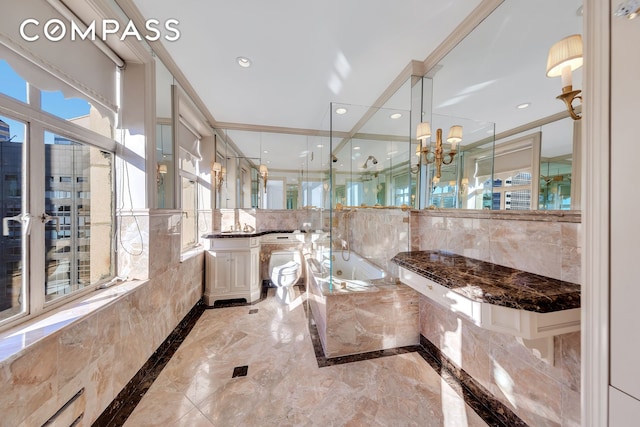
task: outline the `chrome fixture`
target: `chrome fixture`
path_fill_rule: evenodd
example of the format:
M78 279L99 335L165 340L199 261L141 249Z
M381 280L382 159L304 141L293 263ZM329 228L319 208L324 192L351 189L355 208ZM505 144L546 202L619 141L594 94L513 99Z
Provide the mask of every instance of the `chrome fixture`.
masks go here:
M362 169L367 169L369 160L370 161L372 161L372 164L375 165L379 162L377 160L373 155L369 155L367 159L365 161L362 167Z
M546 76L553 77L561 76L562 82L562 94L556 97L564 102L571 117L575 120L579 120L582 117L576 113L573 106L573 101L578 98L582 103L581 90L573 90L572 83L572 72L583 65L582 42L582 38L580 34L575 34L564 38L553 45L549 50Z

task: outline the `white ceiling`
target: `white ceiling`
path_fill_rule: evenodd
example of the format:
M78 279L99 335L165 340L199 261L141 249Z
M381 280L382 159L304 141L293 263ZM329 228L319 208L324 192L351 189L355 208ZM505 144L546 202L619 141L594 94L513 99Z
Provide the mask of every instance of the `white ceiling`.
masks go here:
M460 1L426 0L379 0L302 2L298 0L183 1L132 0L144 17L161 19L178 18L181 37L177 42L163 44L217 121L242 125L329 130L330 102L364 106L373 105L411 60L424 61L481 1L477 0ZM501 6L440 62L441 67L434 75L433 113L495 123L496 132L501 132L562 111L564 105L554 97L560 92L560 80L545 77L546 56L549 46L566 35L582 32L582 18L576 15L581 0L506 0ZM298 169L303 161L309 161L309 151L314 151L314 158L328 159L327 142L315 137L229 130L228 134L245 155L272 163L272 168ZM381 117L395 108L407 113L394 126L408 126L409 88L407 83L387 103ZM345 130L360 118L354 113L366 111L365 107L355 107L343 118ZM378 120L370 126L371 132L393 132ZM237 56L247 56L254 63L244 70L236 62ZM514 107L523 102L530 102L532 106L523 111ZM581 87L579 71L574 77L574 86ZM567 135L559 135L559 141L567 142ZM299 157L306 150L307 158Z

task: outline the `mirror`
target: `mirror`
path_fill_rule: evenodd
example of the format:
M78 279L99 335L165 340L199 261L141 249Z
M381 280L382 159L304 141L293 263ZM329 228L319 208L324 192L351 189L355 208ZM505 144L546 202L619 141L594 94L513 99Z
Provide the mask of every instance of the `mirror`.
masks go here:
M582 0L524 2L516 0L505 0L500 6L440 61L438 65L428 73L433 79L433 112L438 115L470 118L495 122L496 143L496 166L493 189L485 192L482 208L499 209L579 209L579 166L576 162L579 157L579 130L573 131L577 123L568 117L564 103L555 98L562 92L560 78L546 78L546 64L549 48L557 41L569 35L582 33ZM532 141L527 149L512 141L538 133L538 149ZM465 154L468 160L487 154L468 137L467 142L474 152ZM573 73L573 88L582 88L581 76L582 68ZM512 150L521 150L518 156L507 147L499 148L501 144L512 144ZM531 150L540 150L537 158L530 158ZM478 204L463 203L462 207L479 208ZM532 160L527 165L520 164L526 155Z
M500 6L442 59L423 79L414 77L400 85L393 95L379 108L344 105L351 113L339 115L332 110L316 134L299 134L237 130L225 131L251 169L251 206L261 208L296 209L307 206L327 207L334 203L390 206L406 204L415 208L434 206L480 209L579 209L578 136L574 130L576 123L569 118L563 103L555 98L561 91L560 79L546 77L546 60L550 46L568 35L582 33L581 0L524 2L517 0L505 0ZM434 185L432 169L417 165L415 127L425 116L433 118L434 126L448 130L447 120L436 123L441 118L467 119L470 124L464 125L464 140L452 167L443 167L443 175ZM234 185L223 207L237 207L236 179L229 179L226 185ZM493 171L494 138L497 152L500 156L499 176L491 177L487 170ZM267 196L258 171L260 163L268 167ZM403 114L395 123L399 129L385 127L395 110ZM334 200L327 201L330 173L335 185ZM573 74L574 87L581 88L581 68ZM333 122L333 139L329 142L329 117ZM370 155L379 162L374 166L370 159L366 169L362 167ZM532 159L526 166L518 163L526 157ZM339 162L327 164L333 153ZM481 168L472 173L469 169L472 165ZM269 200L270 191L279 193ZM330 154L328 147L330 142L334 145ZM418 82L429 82L424 88ZM358 157L356 147L363 151Z
M329 160L329 144L327 135L308 135L228 129L221 131L224 140L231 146L238 147L237 151L230 148L220 148L221 156L226 156L228 160L237 160L238 165L226 171L230 175L223 193L237 192L237 188L243 188L242 197L233 199L228 197L222 201L221 208L250 207L264 209L300 209L308 207L326 207L327 199ZM240 203L233 200L244 200L244 206Z
M345 104L332 104L332 159L331 172L335 188L333 205L341 204L345 206L400 206L405 205L412 206L412 197L415 193L416 174L411 178L411 144L410 111L394 108L375 108ZM359 118L370 117L355 134L351 134ZM410 103L410 95L406 89L400 91L406 95L406 104Z
M175 208L175 194L174 190L175 182L175 165L173 127L172 105L173 101L172 92L172 88L174 84L174 80L173 76L159 58L155 56L156 86L156 170L157 194L156 207L162 209L170 209Z

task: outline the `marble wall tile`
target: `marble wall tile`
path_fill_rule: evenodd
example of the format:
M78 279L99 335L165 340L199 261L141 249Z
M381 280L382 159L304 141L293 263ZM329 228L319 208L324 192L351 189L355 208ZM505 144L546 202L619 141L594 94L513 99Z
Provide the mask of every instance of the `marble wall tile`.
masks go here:
M581 388L581 332L575 332L558 336L560 343L560 356L557 364L562 373L561 379L566 386L573 391L579 393Z
M34 343L16 357L7 359L0 363L0 380L9 387L10 392L0 394L0 414L13 425L41 425L83 387L84 391L83 405L85 412L82 425L90 425L100 414L202 296L203 258L202 254L181 262L175 262L165 268L163 273L123 294L118 298Z
M380 287L379 291L322 296L316 301L311 297L312 311L325 352L325 357L336 357L404 346L419 344L418 320L419 310L415 291L403 285L388 285Z
M134 215L122 215L117 217L118 223L118 274L122 277L127 277L131 279L143 280L149 278L149 217L147 212Z
M451 251L455 253L476 259L485 260L490 251L491 246L489 236L487 235L478 234L475 230L469 231L463 229L461 230L453 230L448 232L447 246L447 250Z
M410 234L409 213L398 210L389 209L371 210L364 209L356 211L335 212L332 229L334 242L348 241L351 249L373 263L383 268L393 277L397 277L398 273L397 266L389 260L398 252L410 250Z
M582 283L581 261L582 251L580 247L563 246L561 252L561 275L560 279L572 283Z
M561 231L562 245L565 247L582 247L581 239L581 235L582 225L579 223L561 223Z
M578 218L571 216L563 218L545 213L519 215L478 212L455 212L451 211L435 213L419 211L413 211L412 215L411 234L411 250L428 250L433 249L446 250L463 255L575 283L581 283L580 270L580 238L582 228Z
M562 275L562 267L561 246L533 241L524 241L512 240L510 241L491 241L491 255L490 262L557 279L561 279Z
M491 353L492 365L492 387L489 388L495 397L511 408L517 415L529 425L542 427L551 426L560 426L562 413L562 400L561 396L562 388L560 382L553 378L541 373L534 368L527 364L523 364L517 359L512 358L498 348L494 348Z
M150 236L149 245L152 251L152 256L150 256L149 273L149 277L156 277L166 271L172 266L180 262L181 248L181 235L180 235L182 216L181 212L170 212L166 213L156 212L150 216L149 232Z
M45 340L36 343L26 352L2 368L5 372L5 381L3 381L7 392L0 393L0 411L3 420L7 420L16 425L50 401L57 402L57 391L59 387L57 374L58 364L58 350L59 342L56 335L53 339ZM42 420L43 424L49 417L46 417Z
M99 345L97 341L98 335L98 327L97 318L99 317L92 313L85 321L74 324L62 331L59 336L58 355L58 367L57 371L59 388L64 386L77 376L93 361L92 356L98 356L94 348Z
M434 344L455 364L463 369L497 398L512 409L517 415L530 425L541 426L560 426L566 417L579 425L580 389L580 332L558 336L555 340L555 365L551 365L541 360L512 336L484 330L476 326L470 321L451 312L425 297L420 295L420 333Z
M581 422L581 405L580 392L565 388L562 388L562 420L561 427L579 427L583 425Z

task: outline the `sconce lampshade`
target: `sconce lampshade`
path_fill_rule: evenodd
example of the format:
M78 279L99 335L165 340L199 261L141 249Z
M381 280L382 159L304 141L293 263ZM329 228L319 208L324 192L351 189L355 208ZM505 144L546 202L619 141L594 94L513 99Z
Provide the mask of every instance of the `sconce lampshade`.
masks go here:
M422 122L418 124L417 129L416 136L418 140L425 140L431 136L431 130L430 123L428 122Z
M215 172L220 172L222 169L221 163L217 162L214 162L212 165L211 170Z
M162 174L166 174L168 171L167 165L163 164L159 164L158 167L158 173Z
M268 174L268 170L266 165L262 164L259 167L259 172L261 176L269 175Z
M462 141L462 126L458 125L455 125L450 128L449 133L447 138L447 142L452 143L456 143L456 144Z
M582 38L580 34L574 34L563 39L555 43L549 50L547 65L547 77L554 77L561 76L563 68L569 66L571 71L573 71L583 65Z

